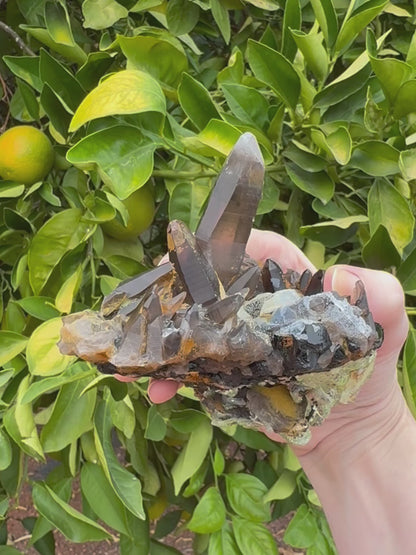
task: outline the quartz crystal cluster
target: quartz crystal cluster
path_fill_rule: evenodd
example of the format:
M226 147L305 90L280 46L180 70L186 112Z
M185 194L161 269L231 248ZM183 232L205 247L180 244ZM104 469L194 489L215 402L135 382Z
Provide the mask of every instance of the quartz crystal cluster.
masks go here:
M134 376L151 376L158 379L170 378L192 387L216 425L235 424L277 432L292 442L305 443L310 435L310 426L320 424L335 404L350 402L371 372L376 350L382 342L381 328L372 321L362 283L357 282L352 299L322 291L323 275L321 271L313 275L307 270L300 274L291 270L283 272L275 261L269 260L261 267L245 253L246 245L262 192L265 165L254 135L247 133L241 136L225 163L195 235L180 221L171 221L167 230L169 261L120 285L104 299L100 312L89 310L65 316L59 346L63 353L74 355L96 364L101 372Z

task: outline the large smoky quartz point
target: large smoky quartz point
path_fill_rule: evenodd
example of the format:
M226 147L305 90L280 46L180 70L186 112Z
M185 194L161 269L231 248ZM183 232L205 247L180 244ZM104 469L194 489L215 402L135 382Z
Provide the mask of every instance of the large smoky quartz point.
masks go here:
M88 310L64 317L59 347L62 353L74 355L96 364L101 372L134 376L151 376L158 379L173 379L192 387L216 425L238 423L245 426L277 432L291 442L306 443L310 436L310 426L320 424L335 404L350 402L372 371L376 350L382 343L382 329L374 323L368 308L363 285L358 280L352 299L322 290L323 274L306 271L301 275L294 271L283 272L276 261L269 260L261 267L246 254L246 245L262 192L264 168L261 152L253 135L245 133L240 138L227 159L210 197L207 207L195 235L181 221L171 221L167 230L169 254L168 262L121 284L105 298L99 312Z

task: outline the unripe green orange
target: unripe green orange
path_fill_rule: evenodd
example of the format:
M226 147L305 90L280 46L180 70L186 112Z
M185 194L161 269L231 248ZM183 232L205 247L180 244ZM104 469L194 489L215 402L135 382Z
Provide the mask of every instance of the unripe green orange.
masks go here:
M153 220L155 208L154 200L151 188L146 185L131 194L129 197L122 201L128 212L129 218L127 226L125 226L116 218L102 224L102 229L107 235L120 240L127 240L135 238L149 227Z

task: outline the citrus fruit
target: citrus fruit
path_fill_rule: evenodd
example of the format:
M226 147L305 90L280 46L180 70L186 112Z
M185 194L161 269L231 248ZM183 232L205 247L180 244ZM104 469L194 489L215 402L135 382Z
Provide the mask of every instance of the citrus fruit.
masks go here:
M136 237L150 226L153 220L155 207L153 195L150 187L145 186L137 190L124 200L122 202L128 211L129 217L127 226L125 226L116 218L102 224L102 228L105 233L114 238L121 240L128 240Z
M11 128L4 132L0 137L0 175L3 179L29 185L41 180L48 174L52 167L54 162L54 151L51 143L45 134L37 128L31 126L23 125Z

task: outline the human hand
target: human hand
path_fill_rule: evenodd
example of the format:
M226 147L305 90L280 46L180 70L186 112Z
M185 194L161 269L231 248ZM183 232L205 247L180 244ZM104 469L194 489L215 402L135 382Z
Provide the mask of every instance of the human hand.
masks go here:
M342 434L348 435L348 430L356 427L351 425L359 422L362 435L372 434L372 427L379 428L381 422L387 421L405 404L396 380L396 365L398 356L407 333L408 323L404 308L403 292L400 283L389 273L342 265L336 265L326 272L324 283L324 290L335 290L342 295L351 294L357 281L361 280L365 285L369 306L375 321L383 325L385 336L384 343L377 353L375 369L372 376L361 389L355 401L347 405L338 405L332 410L330 415L322 425L312 428L312 438L306 446L294 448L299 456L307 455L318 444L333 437L338 444ZM316 269L301 251L287 239L272 232L253 230L247 246L247 253L262 264L269 257L279 263L283 270L291 269L301 272L308 267L313 273ZM155 403L162 403L173 397L180 385L176 381L165 380L163 381L152 381L149 387L149 397ZM273 440L282 440L277 434L268 434Z

